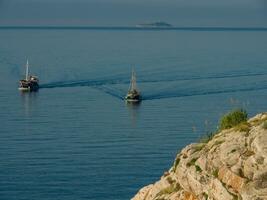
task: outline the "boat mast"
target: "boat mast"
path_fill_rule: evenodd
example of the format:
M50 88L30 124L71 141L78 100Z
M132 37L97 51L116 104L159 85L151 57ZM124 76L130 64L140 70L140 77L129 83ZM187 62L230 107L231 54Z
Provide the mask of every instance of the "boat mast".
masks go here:
M29 66L28 60L27 58L26 69L26 78L25 76L26 80L28 80Z
M132 91L137 90L136 81L136 76L134 70L132 70L132 74L130 87L129 90Z

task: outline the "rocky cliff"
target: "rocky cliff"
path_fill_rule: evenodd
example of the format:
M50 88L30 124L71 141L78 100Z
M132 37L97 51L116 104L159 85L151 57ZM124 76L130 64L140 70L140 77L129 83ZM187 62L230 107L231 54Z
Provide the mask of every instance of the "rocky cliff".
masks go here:
M172 167L163 175L159 181L153 184L146 186L139 191L131 200L236 200L240 199L247 200L267 200L267 113L256 115L247 122L230 129L224 130L216 134L211 140L200 143L191 144L185 147L177 156Z

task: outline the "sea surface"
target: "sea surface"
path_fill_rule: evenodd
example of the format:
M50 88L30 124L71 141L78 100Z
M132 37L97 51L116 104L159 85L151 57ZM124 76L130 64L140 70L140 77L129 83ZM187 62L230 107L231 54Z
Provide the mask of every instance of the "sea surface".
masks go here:
M232 30L228 29L210 30L165 30L107 29L25 29L21 28L11 29L1 28L0 33L0 185L0 199L7 200L108 200L128 200L143 186L158 180L161 175L170 168L177 153L187 144L198 141L205 133L216 129L220 117L228 111L237 107L244 107L251 116L267 110L267 30ZM24 77L26 59L29 59L31 74L39 75L41 88L37 93L22 93L18 91L18 80ZM127 104L123 99L128 89L132 69L136 70L138 87L142 93L143 101L138 105Z

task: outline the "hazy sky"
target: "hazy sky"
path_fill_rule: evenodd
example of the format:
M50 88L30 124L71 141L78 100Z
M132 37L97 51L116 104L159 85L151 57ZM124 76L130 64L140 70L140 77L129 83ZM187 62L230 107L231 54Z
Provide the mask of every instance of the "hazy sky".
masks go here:
M145 22L164 21L168 22L176 26L262 26L267 27L267 0L0 0L0 25L89 25L104 26L117 25L127 26Z

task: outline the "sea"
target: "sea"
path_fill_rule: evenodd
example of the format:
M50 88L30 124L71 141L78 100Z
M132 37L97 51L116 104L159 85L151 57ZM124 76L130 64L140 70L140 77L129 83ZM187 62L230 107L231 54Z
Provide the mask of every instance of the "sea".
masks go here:
M267 30L255 29L169 29L85 28L0 28L0 200L127 200L134 196L140 188L154 182L173 165L176 154L189 143L197 142L208 132L216 130L220 117L232 109L241 108L245 109L250 117L267 110ZM18 81L25 77L25 65L28 58L31 75L38 75L40 82L39 92L25 93L18 91ZM143 101L139 104L129 104L123 101L129 86L132 70L136 72L138 88L142 95Z

